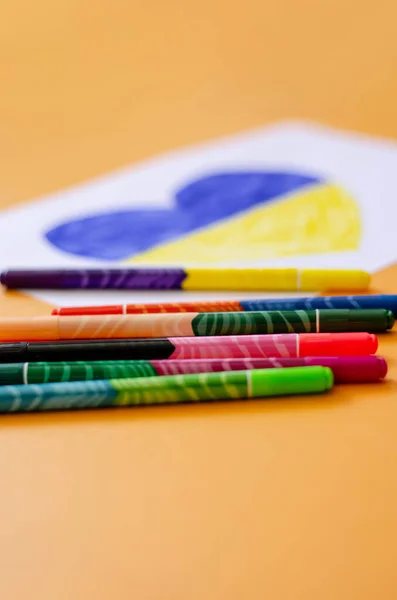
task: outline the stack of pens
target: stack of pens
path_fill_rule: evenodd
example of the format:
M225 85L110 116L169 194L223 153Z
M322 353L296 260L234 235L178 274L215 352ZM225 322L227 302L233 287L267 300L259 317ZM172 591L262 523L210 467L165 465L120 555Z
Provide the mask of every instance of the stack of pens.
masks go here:
M381 381L387 374L387 364L384 358L375 355L378 345L377 334L392 329L397 311L397 296L352 295L255 300L167 303L59 308L47 317L29 318L4 318L0 320L0 412L89 408L255 398L325 392L336 383ZM315 291L355 292L368 290L370 278L366 272L354 270L242 269L200 269L185 271L178 269L135 269L44 271L8 271L0 275L1 284L10 289L167 289L212 290Z

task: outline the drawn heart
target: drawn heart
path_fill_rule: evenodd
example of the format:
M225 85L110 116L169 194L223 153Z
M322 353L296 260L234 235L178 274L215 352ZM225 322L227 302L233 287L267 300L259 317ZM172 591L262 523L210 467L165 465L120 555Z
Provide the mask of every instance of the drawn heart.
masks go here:
M86 257L109 260L125 259L210 225L259 205L264 204L309 185L321 183L319 178L295 173L279 172L253 172L217 173L192 181L175 192L175 206L170 209L135 209L102 213L64 223L46 232L45 236L52 245L65 252Z

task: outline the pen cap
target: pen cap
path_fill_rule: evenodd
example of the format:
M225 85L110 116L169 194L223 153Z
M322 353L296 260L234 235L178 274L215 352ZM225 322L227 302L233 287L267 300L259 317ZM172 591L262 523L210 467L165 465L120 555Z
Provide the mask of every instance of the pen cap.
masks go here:
M365 332L381 332L392 328L395 321L393 314L390 310L380 309L320 309L320 332L323 328L328 332L339 332L344 331L348 326L348 331Z
M386 360L382 357L371 355L366 356L352 356L318 357L308 357L303 359L307 365L315 365L326 366L330 368L334 375L335 382L354 382L375 381L379 379L383 379L387 374L388 366Z
M299 334L299 357L320 356L360 356L374 354L378 347L378 342L377 338L374 334L364 333L321 333L317 334Z
M286 369L250 370L252 396L255 397L274 395L285 395L303 393L312 393L321 392L332 388L334 379L332 371L328 367L316 366L311 366L307 367L293 367Z
M301 269L300 274L300 289L308 291L324 291L328 290L341 291L356 291L368 289L370 282L370 276L367 272L360 270L326 269Z
M302 299L297 299L303 302L304 306L299 306L299 308L319 308L323 309L328 308L341 309L345 308L356 309L386 309L391 311L397 317L397 295L375 295L369 294L367 295L330 296L320 296L312 298Z

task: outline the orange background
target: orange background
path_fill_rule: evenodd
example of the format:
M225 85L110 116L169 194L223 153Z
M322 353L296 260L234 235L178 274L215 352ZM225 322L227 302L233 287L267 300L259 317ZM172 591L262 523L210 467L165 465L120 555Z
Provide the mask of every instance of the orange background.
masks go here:
M384 384L340 387L328 396L290 400L78 413L0 417L1 534L0 539L0 597L15 600L195 599L308 600L395 598L397 591L395 560L397 550L396 333L383 337L380 350L390 361L390 378ZM373 3L356 0L287 0L203 1L117 0L37 0L33 3L0 0L0 207L10 206L163 151L284 118L310 118L340 127L397 138L397 45L395 41L396 3L390 0ZM48 314L48 306L17 293L0 296L0 315ZM397 293L396 266L375 276L375 289Z

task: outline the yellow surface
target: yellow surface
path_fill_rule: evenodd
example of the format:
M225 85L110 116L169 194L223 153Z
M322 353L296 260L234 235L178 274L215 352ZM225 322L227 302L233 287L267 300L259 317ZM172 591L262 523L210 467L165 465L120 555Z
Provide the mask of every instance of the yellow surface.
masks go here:
M68 414L0 417L1 532L0 543L0 597L15 600L131 600L271 599L276 600L365 600L396 598L397 504L397 352L396 333L381 338L380 350L390 361L390 376L384 384L340 387L329 396L287 400ZM397 138L397 45L395 41L396 3L390 0L373 3L351 0L253 1L145 1L38 0L30 2L1 2L0 205L6 207L167 149L286 117L308 117L338 126ZM0 298L0 315L47 315L49 307L14 292ZM397 266L375 276L375 290L397 292Z
M324 184L280 198L269 204L243 212L241 216L237 215L173 242L160 245L131 259L135 263L178 264L182 255L186 260L204 263L273 259L286 256L352 250L359 248L361 233L360 215L356 202L343 190L337 186Z

